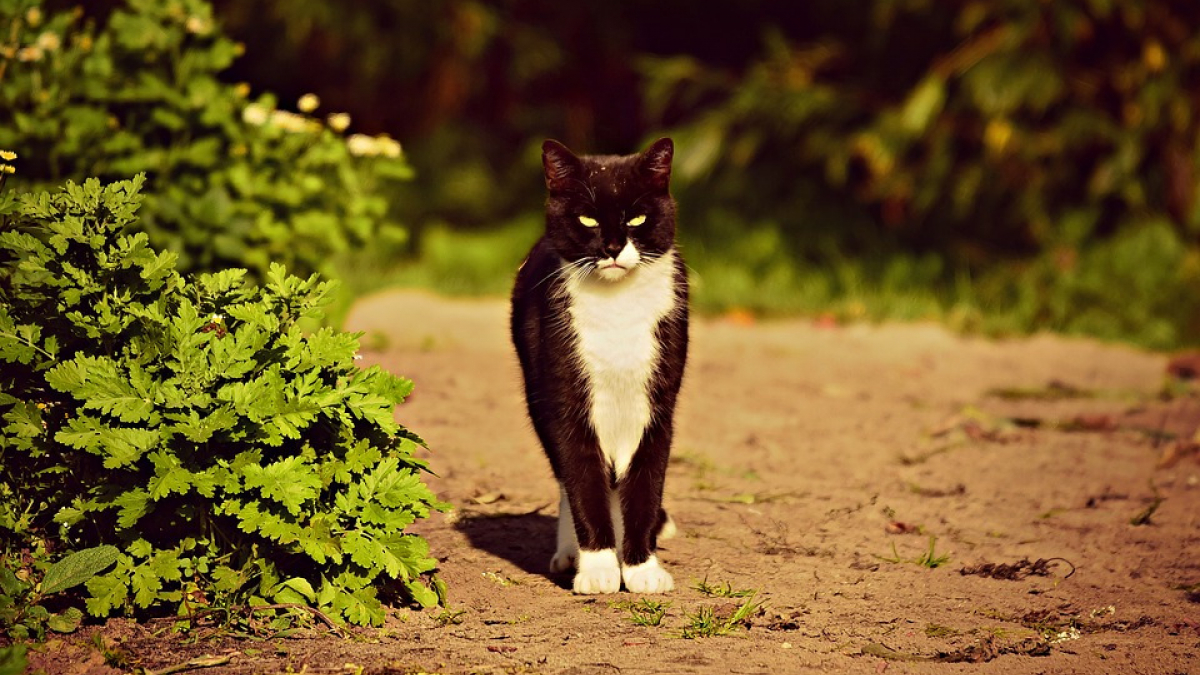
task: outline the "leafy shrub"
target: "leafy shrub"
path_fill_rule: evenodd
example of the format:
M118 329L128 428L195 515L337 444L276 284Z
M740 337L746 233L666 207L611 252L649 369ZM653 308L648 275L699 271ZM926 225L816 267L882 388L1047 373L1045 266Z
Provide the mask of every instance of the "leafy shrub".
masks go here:
M1200 339L1200 301L1190 291L1200 279L1194 260L1200 257L1200 202L1196 177L1200 146L1195 113L1200 106L1194 83L1200 75L1200 13L1188 4L1091 2L1051 3L1028 0L958 3L942 12L924 0L879 0L848 18L841 3L819 2L805 6L817 30L793 40L769 31L761 55L734 71L713 71L703 60L682 54L643 61L649 118L674 130L679 151L675 162L696 237L718 251L750 230L766 230L782 241L775 259L822 274L851 258L877 292L937 289L942 306L963 302L1003 316L983 323L1025 330L1041 328L1133 339L1150 346L1165 347ZM888 278L886 258L918 259L930 253L940 262L940 274ZM729 221L729 203L740 207Z
M297 322L318 315L332 286L316 277L297 278L273 264L262 287L247 284L243 269L186 277L175 271L176 253L152 249L145 233L126 234L141 200L142 177L105 186L93 179L51 193L0 196L0 549L9 558L20 548L80 549L108 543L121 549L113 570L87 580L87 610L94 615L170 607L181 613L228 606L297 603L323 609L357 624L382 623L378 587L397 579L400 593L428 605L438 600L421 577L435 567L425 541L403 529L441 506L419 477L426 465L412 455L422 440L395 422L392 409L411 392L412 383L375 367L361 371L354 362L358 336L324 328L306 336Z
M295 92L310 87L403 136L422 172L402 201L426 278L474 287L476 266L446 267L435 257L448 220L458 234L518 221L537 212L541 197L538 148L545 134L561 138L580 151L626 152L665 132L678 141L674 179L688 261L700 278L694 298L702 307L896 317L941 316L961 325L998 330L1069 330L1163 346L1200 340L1200 297L1195 294L1200 227L1200 5L1185 2L868 0L848 11L845 1L713 3L698 15L677 2L631 0L525 3L293 0L215 0L231 32L247 42L283 35L270 50L255 50L235 66L254 81ZM1105 274L1114 256L1136 261L1115 277ZM491 264L511 265L506 247L496 247ZM1149 227L1160 245L1142 247ZM407 264L400 278L421 277Z
M390 217L385 193L412 174L396 142L386 137L340 136L350 122L345 115L331 115L325 120L279 109L269 94L248 102L249 86L225 84L219 78L243 49L221 33L206 0L130 0L100 20L80 10L48 14L37 0L0 1L0 145L22 154L21 174L46 189L93 175L110 182L144 171L151 187L136 227L148 234L152 247L174 251L181 272L247 268L254 279L263 279L273 261L303 275L327 270L331 256L380 238L403 238L405 233ZM311 112L319 102L308 98L301 107Z
M0 626L6 627L11 638L43 640L47 629L61 633L73 632L80 625L83 614L77 607L69 607L59 612L53 613L41 603L44 599L83 584L113 564L120 552L110 544L73 552L49 566L44 566L44 555L22 554L21 566L0 566Z

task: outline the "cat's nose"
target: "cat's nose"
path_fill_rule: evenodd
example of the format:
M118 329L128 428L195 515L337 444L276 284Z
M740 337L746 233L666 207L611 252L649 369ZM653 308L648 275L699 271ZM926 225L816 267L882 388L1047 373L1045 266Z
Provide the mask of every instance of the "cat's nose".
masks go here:
M624 247L624 242L612 241L607 241L603 247L603 251L610 257L615 258L621 251Z

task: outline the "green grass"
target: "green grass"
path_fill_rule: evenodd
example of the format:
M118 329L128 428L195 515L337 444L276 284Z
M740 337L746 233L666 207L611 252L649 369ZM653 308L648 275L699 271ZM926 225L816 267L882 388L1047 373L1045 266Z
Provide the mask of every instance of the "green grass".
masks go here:
M694 613L684 615L685 624L679 636L684 639L696 639L728 635L739 627L744 627L748 619L760 609L761 603L754 602L754 596L744 600L740 606L729 616L721 616L711 607L702 607Z
M453 611L447 608L433 618L439 626L444 627L450 625L457 625L463 623L463 616L467 610L461 610Z
M711 597L722 597L726 598L743 597L752 597L758 592L754 589L733 589L731 583L727 581L723 585L719 584L709 584L707 576L705 579L696 583L692 588L705 595Z
M930 569L934 569L944 565L949 562L951 558L949 554L940 554L935 553L936 537L930 535L927 550L920 555L914 558L904 558L900 556L894 542L892 544L892 551L893 555L891 557L879 556L874 556L885 562L896 563L915 564Z
M692 307L700 313L719 314L739 309L760 316L821 316L836 321L937 321L956 331L1001 336L1049 331L1131 342L1158 350L1196 343L1200 302L1190 290L1200 265L1185 265L1184 249L1167 227L1159 223L1082 251L1069 275L1057 268L1053 250L1021 263L1002 263L973 274L951 270L935 255L903 252L854 258L832 249L816 264L795 257L779 227L750 228L714 241L692 240L681 227L681 246L690 268ZM543 216L534 210L499 223L487 230L463 231L446 222L427 226L416 235L415 251L390 250L383 244L340 261L338 269L348 300L386 287L420 287L451 295L507 296L518 266L542 230ZM1062 397L1076 393L1048 389L1041 391L1006 391L999 394L1014 397ZM1138 262L1148 254L1163 264L1147 265Z
M933 623L928 623L924 630L925 636L932 638L940 638L953 637L958 635L962 632L953 628Z
M646 599L642 599L638 601L628 601L614 602L609 605L614 608L629 611L629 620L635 625L649 627L659 627L672 603Z

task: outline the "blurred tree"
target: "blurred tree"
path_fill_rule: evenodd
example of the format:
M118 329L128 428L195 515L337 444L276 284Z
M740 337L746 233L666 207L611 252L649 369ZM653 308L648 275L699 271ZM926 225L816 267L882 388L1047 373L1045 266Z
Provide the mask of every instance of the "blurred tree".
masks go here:
M1128 335L1154 345L1200 335L1200 303L1179 292L1200 280L1200 114L1200 4L1166 0L1120 3L1109 0L871 0L850 6L838 0L785 3L757 0L698 7L680 0L552 2L548 0L358 0L215 0L218 18L249 53L221 77L281 92L287 101L314 90L329 110L350 111L355 131L386 132L402 139L419 177L392 193L398 217L415 227L411 245L420 249L422 229L447 223L458 229L482 230L536 211L541 200L537 147L549 135L585 152L628 152L660 133L678 140L676 185L684 210L684 232L696 269L737 268L742 289L765 283L773 292L721 299L765 309L805 307L871 290L931 289L942 312L962 303L1017 317L1018 325ZM1094 272L1126 254L1112 247L1134 247L1150 259L1111 278ZM1152 285L1136 276L1153 265L1169 271ZM813 302L781 301L801 288ZM1151 289L1146 296L1120 297L1116 290ZM1133 316L1127 308L1136 303L1150 314ZM117 1L90 0L89 11Z
M1163 248L1142 248L1150 264L1174 265L1163 298L1200 278L1200 210L1196 198L1200 149L1200 5L1164 0L1120 4L1111 0L954 0L872 0L849 9L843 1L725 3L703 8L679 0L551 2L547 0L366 0L349 6L324 0L218 0L219 13L241 40L273 43L242 64L239 76L296 95L312 88L368 128L401 135L421 176L413 186L414 222L447 220L459 227L489 227L540 202L536 145L552 135L583 151L624 152L663 132L678 140L677 179L688 237L701 267L706 257L730 256L755 279L791 275L780 264L800 269L857 261L858 273L826 273L828 298L867 285L939 287L943 303L967 301L1002 310L1018 307L1025 327L1071 328L1076 317L1103 307L1115 334L1142 333L1119 315L1131 299L1111 301L1113 288L1078 289L1102 247L1168 222ZM1199 334L1194 302L1153 312L1151 344ZM1156 297L1131 300L1158 307Z

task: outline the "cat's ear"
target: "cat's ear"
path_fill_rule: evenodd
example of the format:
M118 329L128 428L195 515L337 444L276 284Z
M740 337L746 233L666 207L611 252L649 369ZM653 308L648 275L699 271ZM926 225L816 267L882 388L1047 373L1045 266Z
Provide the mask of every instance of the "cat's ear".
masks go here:
M546 187L552 193L558 193L566 191L573 184L580 180L582 171L582 166L578 158L563 144L551 139L544 142L542 156Z
M640 161L640 168L651 187L661 190L668 190L673 156L673 141L669 138L661 138L651 144L642 154Z

